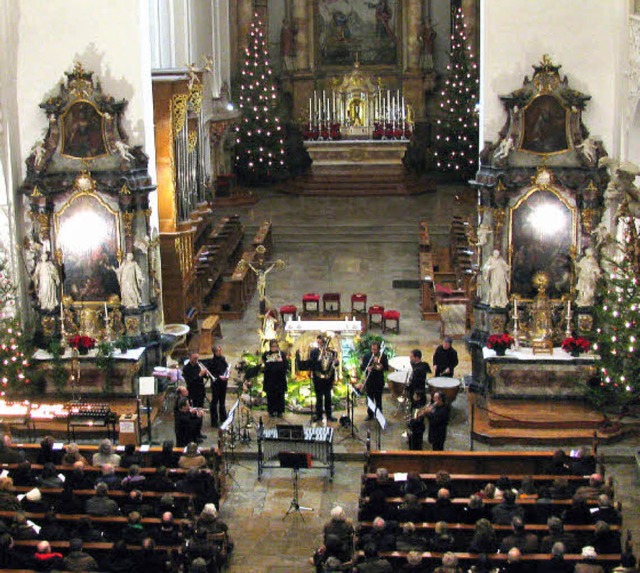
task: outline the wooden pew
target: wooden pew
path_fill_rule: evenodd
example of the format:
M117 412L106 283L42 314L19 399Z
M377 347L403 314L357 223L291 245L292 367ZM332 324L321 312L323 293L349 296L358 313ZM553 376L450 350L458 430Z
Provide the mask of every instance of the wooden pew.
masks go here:
M265 251L263 255L264 260L268 260L272 256L274 247L272 229L272 224L270 221L266 221L261 224L252 241L252 247L254 251L260 246L264 247Z

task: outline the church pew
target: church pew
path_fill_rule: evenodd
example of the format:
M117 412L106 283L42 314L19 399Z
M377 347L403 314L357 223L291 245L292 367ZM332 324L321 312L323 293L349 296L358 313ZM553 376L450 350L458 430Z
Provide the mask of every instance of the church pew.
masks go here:
M186 475L188 470L180 468L167 468L168 477L173 478L181 479ZM85 465L84 468L84 473L89 475L89 477L94 478L102 474L102 468L98 466ZM139 467L140 473L144 475L154 475L157 471L157 467ZM65 465L55 465L56 471L65 473L69 473L73 472L73 466ZM124 478L129 472L129 468L115 467L114 470L116 474L120 475ZM44 465L32 463L31 469L36 476L43 469ZM20 464L0 464L1 469L16 470ZM209 470L211 468L202 468Z
M96 516L92 516L88 514L71 514L55 513L56 519L63 522L77 522L87 518L98 524L118 524L121 526L127 525L128 520L127 516L110 516L104 517ZM44 519L46 513L32 512L22 512L27 519L38 521ZM146 525L160 525L161 521L160 517L143 517L140 522ZM0 511L0 518L5 519L13 519L17 512L13 511ZM188 525L192 523L191 519L183 518L174 518L174 523L178 525Z
M434 473L441 470L454 474L497 474L506 476L513 475L540 475L545 473L547 467L551 465L553 451L545 451L528 452L522 451L490 451L485 452L471 451L423 451L389 450L383 451L369 450L366 457L365 468L365 473L374 473L379 468L385 468L390 472L405 472Z
M252 248L255 249L260 246L264 247L265 251L263 256L265 261L266 260L270 259L273 253L273 244L272 223L269 221L264 221L258 229L252 241Z
M159 501L164 495L171 495L176 502L186 502L195 497L195 494L179 492L158 492L148 491L144 493L144 498L150 500L155 500ZM121 498L127 498L130 492L122 490L108 490L108 497L112 498L117 501ZM63 492L63 488L38 488L43 496L58 496ZM96 493L95 489L89 489L87 490L73 490L74 496L87 497L93 497ZM14 486L13 492L17 494L30 492L35 487L29 486Z

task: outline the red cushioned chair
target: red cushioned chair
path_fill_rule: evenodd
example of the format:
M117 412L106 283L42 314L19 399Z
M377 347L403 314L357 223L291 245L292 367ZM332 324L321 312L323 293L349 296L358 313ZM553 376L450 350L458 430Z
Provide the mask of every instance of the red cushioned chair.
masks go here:
M377 327L382 329L383 325L384 317L383 319L384 311L384 307L379 305L373 305L368 308L368 328Z
M322 297L323 305L323 313L330 314L335 314L339 315L341 310L341 297L339 293L324 293Z
M388 310L383 312L383 319L382 330L383 332L390 331L398 334L399 330L400 312L395 310Z
M309 314L319 314L320 308L319 306L320 302L320 295L313 293L308 293L303 296L302 300L303 304L303 312Z
M290 320L295 320L297 313L297 307L294 305L285 305L280 308L280 313L283 324Z
M352 314L357 315L366 315L367 311L367 295L363 293L354 293L351 297L351 310Z

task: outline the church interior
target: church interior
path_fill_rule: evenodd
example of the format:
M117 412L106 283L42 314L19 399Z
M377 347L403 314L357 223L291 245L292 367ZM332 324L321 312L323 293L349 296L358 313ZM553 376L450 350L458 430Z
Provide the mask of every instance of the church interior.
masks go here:
M191 571L262 573L325 571L576 571L583 573L636 570L634 540L640 538L638 422L640 418L640 368L635 347L640 333L640 113L640 3L636 0L174 0L0 0L0 421L0 570Z

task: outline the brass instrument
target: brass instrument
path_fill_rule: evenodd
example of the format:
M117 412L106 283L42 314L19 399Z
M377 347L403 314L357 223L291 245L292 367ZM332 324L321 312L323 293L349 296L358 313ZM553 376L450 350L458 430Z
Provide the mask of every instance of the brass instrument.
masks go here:
M381 368L381 362L382 356L385 350L385 344L383 340L379 348L379 356L377 357L372 353L371 357L365 369L366 375L363 381L359 384L357 386L358 389L364 388L373 369L380 370Z
M213 383L216 381L217 377L213 375L205 365L200 361L196 362L199 366L205 373L210 379L211 383Z

